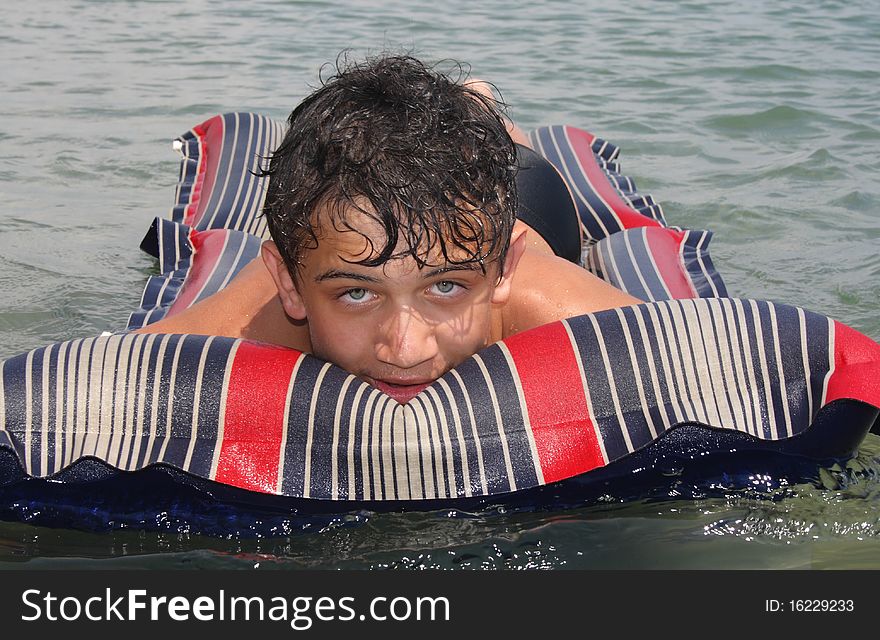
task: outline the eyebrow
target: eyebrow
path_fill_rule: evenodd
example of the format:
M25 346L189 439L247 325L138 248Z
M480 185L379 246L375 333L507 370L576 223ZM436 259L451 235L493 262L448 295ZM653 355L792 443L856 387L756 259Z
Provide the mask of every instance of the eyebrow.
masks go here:
M332 279L349 279L362 282L375 283L381 282L379 278L365 274L337 269L331 269L318 275L314 279L315 282L321 282ZM422 275L422 279L430 279L448 273L462 271L478 271L477 265L465 265L453 265L436 268Z
M345 271L337 269L331 269L314 277L315 282L321 282L330 279L350 279L363 282L376 283L380 282L379 278L360 273Z

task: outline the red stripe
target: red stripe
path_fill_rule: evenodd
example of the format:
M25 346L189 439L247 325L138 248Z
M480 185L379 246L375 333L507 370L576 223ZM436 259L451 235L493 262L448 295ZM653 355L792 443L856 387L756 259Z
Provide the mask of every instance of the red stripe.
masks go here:
M189 241L192 246L191 266L186 276L185 281L165 317L169 317L191 306L200 291L211 275L222 254L228 232L225 228L214 230L200 231L190 230Z
M302 353L294 350L246 342L242 342L237 350L231 371L225 408L223 435L215 480L242 488L276 494L284 424L286 419L285 406L288 387L293 370Z
M656 265L658 274L668 288L673 299L692 298L699 297L682 263L681 247L685 239L685 232L672 230L670 228L645 228L645 235L648 247Z
M880 344L857 331L835 320L834 324L835 340L835 369L828 383L825 402L829 403L834 400L843 398L858 400L880 408Z
M566 330L560 321L504 339L519 375L539 459L545 482L549 483L571 477L604 465L593 422L590 418L576 357Z
M661 227L662 225L656 220L640 213L623 200L616 188L611 183L608 176L600 166L592 149L592 144L595 137L585 131L571 127L565 127L568 138L587 180L593 189L611 208L618 217L623 228L648 227Z
M197 176L194 182L190 199L190 203L185 209L183 223L189 226L196 226L203 215L213 189L220 157L222 152L224 132L224 120L219 114L194 127L193 131L200 142L200 153Z

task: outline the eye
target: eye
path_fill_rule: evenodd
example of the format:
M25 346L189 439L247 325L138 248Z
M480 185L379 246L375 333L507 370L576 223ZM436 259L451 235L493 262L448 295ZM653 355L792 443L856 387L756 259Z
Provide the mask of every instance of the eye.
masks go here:
M363 288L353 288L345 291L338 297L343 301L352 304L368 302L371 298L371 292Z
M434 283L431 287L431 291L436 295L448 297L454 296L464 290L464 287L459 283L452 281L445 280Z

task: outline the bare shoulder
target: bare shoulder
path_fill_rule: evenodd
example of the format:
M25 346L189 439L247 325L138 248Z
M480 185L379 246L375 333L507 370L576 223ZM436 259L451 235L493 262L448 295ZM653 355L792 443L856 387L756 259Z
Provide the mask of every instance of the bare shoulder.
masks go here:
M556 256L528 249L523 255L514 276L510 301L503 311L504 335L511 335L538 326L566 318L607 309L638 304L643 302L616 288L577 265Z
M257 258L248 265L222 290L188 308L138 330L137 333L184 333L242 338L292 347L304 351L309 351L308 329L304 323L298 323L290 319L283 310L274 285L261 259Z

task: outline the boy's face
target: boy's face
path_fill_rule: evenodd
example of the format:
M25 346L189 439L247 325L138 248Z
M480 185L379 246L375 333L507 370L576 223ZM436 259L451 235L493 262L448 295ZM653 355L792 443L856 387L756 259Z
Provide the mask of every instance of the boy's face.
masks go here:
M485 275L477 265L446 265L438 248L426 256L429 265L419 269L414 257L407 255L370 268L356 263L372 256L368 237L376 248L385 245L384 229L365 214L351 210L346 219L359 232L335 229L332 224L321 224L317 247L304 252L296 280L292 278L273 243L266 243L264 258L277 286L285 310L293 319L308 320L312 353L343 368L404 404L424 387L500 336L500 314L494 312L508 300L513 273L525 242L512 240L503 271L497 260L487 265Z

